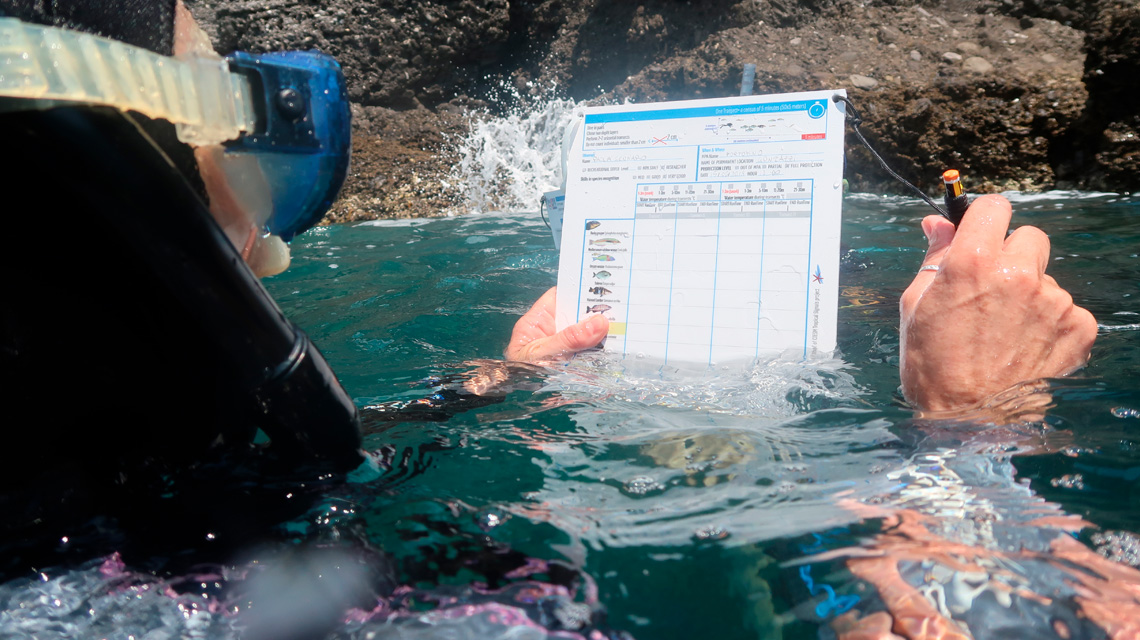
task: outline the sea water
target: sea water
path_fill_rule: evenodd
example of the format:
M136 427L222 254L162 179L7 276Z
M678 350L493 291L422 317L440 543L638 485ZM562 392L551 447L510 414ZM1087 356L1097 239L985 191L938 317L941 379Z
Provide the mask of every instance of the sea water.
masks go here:
M854 194L844 200L839 349L832 359L810 362L774 357L744 366L685 371L610 355L590 354L553 369L516 375L529 384L506 388L502 402L454 414L444 422L384 422L369 434L366 445L418 460L400 472L399 489L372 504L366 520L387 551L409 514L451 512L443 520L484 529L489 538L529 557L568 562L595 582L610 625L643 638L813 636L851 600L828 604L820 584L788 567L813 552L858 545L870 522L848 505L862 500L913 505L914 496L898 497L917 463L974 437L961 435L959 426L916 426L898 394L898 298L921 262L926 246L918 221L929 212L920 201ZM554 282L558 260L548 230L535 213L494 213L448 219L373 223L318 229L295 244L296 266L268 284L287 312L310 332L361 407L424 396L426 380L466 376L500 356L515 319ZM1129 546L1140 521L1134 506L1140 487L1140 391L1134 381L1140 358L1140 253L1140 198L1056 191L1040 195L1014 195L1015 225L1033 224L1047 231L1054 246L1049 272L1098 318L1101 330L1089 367L1053 384L1053 403L1044 420L993 432L981 446L975 440L945 472L956 480L954 522L974 507L1010 523L1044 513L1080 515L1104 530L1097 539L1107 555Z
M1052 400L1043 417L1004 427L916 422L898 394L898 298L920 265L926 244L918 223L929 211L912 199L854 194L844 199L839 351L817 362L774 356L741 365L685 370L593 352L550 368L506 367L499 360L515 320L556 280L557 256L548 230L535 211L482 213L452 218L388 221L314 229L294 240L291 270L264 282L285 313L310 333L361 410L369 460L344 481L321 488L305 513L268 531L244 556L220 558L188 575L151 574L109 555L0 585L0 637L210 638L221 637L484 638L824 638L840 616L884 609L883 598L852 558L898 556L898 572L942 614L968 624L1002 625L1000 613L1030 605L1003 595L1021 589L1047 598L1077 578L1046 562L1060 542L1043 518L1079 516L1088 522L1064 537L1123 563L1139 563L1140 391L1135 383L1140 360L1140 198L1107 194L1058 192L1036 195L1013 195L1015 223L1044 228L1054 245L1048 272L1099 320L1100 334L1089 366L1068 379L1050 381ZM910 517L931 536L899 552L900 523ZM1078 620L1076 605L1058 598L1048 620ZM954 572L929 559L966 553L973 564ZM499 380L486 397L468 394L471 382Z

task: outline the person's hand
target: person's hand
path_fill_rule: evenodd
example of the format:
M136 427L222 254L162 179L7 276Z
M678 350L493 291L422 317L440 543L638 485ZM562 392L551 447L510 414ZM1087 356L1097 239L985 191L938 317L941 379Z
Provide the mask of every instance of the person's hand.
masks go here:
M505 356L508 360L534 362L548 360L596 346L607 336L610 321L601 314L595 315L555 333L555 321L556 287L548 290L515 325L510 341L505 351Z
M1026 225L1006 236L1012 213L1010 202L1000 196L983 196L974 201L956 231L950 222L937 216L929 216L921 223L930 245L922 267L937 265L939 270L922 269L900 299L900 372L904 396L919 410L937 412L975 408L992 396L1021 382L1067 374L1086 363L1098 329L1094 317L1086 310L1073 304L1072 297L1044 272L1049 261L1050 241L1041 230Z

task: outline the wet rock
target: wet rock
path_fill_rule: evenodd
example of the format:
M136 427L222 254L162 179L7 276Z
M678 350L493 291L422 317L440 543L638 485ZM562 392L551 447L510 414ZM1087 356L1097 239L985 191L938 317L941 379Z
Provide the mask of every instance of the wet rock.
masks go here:
M971 73L986 74L991 72L994 68L992 64L984 58L976 56L972 56L965 59L963 63L963 69Z
M957 0L945 3L888 1L856 4L845 0L710 0L701 3L530 0L185 0L222 50L319 49L337 56L344 67L354 105L354 158L342 196L331 213L331 220L440 214L462 210L461 195L445 187L455 156L454 145L479 113L501 114L553 94L579 99L648 101L737 95L743 63L757 62L756 93L788 92L845 84L873 92L861 106L867 132L873 132L889 164L922 186L945 165L968 166L978 179L970 189L1049 188L1057 184L1108 190L1140 190L1140 154L1135 106L1140 98L1140 6L1133 0ZM845 175L856 190L895 191L901 189L869 155L852 150Z
M1140 141L1135 137L1140 130L1137 105L1140 101L1140 84L1135 81L1140 75L1140 4L1123 0L1103 0L1097 4L1099 11L1090 25L1087 35L1084 81L1089 93L1085 116L1079 134L1084 147L1079 150L1093 159L1092 176L1087 176L1089 167L1082 167L1074 172L1079 184L1082 177L1088 187L1112 190L1126 185L1131 189L1137 189L1137 170L1140 166Z

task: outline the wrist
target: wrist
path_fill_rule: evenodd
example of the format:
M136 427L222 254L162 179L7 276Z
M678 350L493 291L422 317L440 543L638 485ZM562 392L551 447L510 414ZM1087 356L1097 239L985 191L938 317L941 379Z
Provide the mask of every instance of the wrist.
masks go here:
M1049 383L1044 379L1020 382L997 393L976 399L964 394L905 395L908 402L915 411L915 416L923 420L986 423L999 425L1023 422L1035 422L1043 419L1046 411L1054 405Z

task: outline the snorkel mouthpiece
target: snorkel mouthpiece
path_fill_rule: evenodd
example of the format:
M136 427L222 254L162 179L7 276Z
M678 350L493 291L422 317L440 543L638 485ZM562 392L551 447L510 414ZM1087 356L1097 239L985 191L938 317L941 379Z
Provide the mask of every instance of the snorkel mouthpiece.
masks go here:
M254 130L224 145L228 153L252 153L256 157L272 193L273 210L266 223L267 230L286 241L318 223L333 203L346 177L351 151L351 115L343 73L334 59L318 52L288 52L257 55L239 52L226 57L232 71L250 80L250 99L256 118Z

